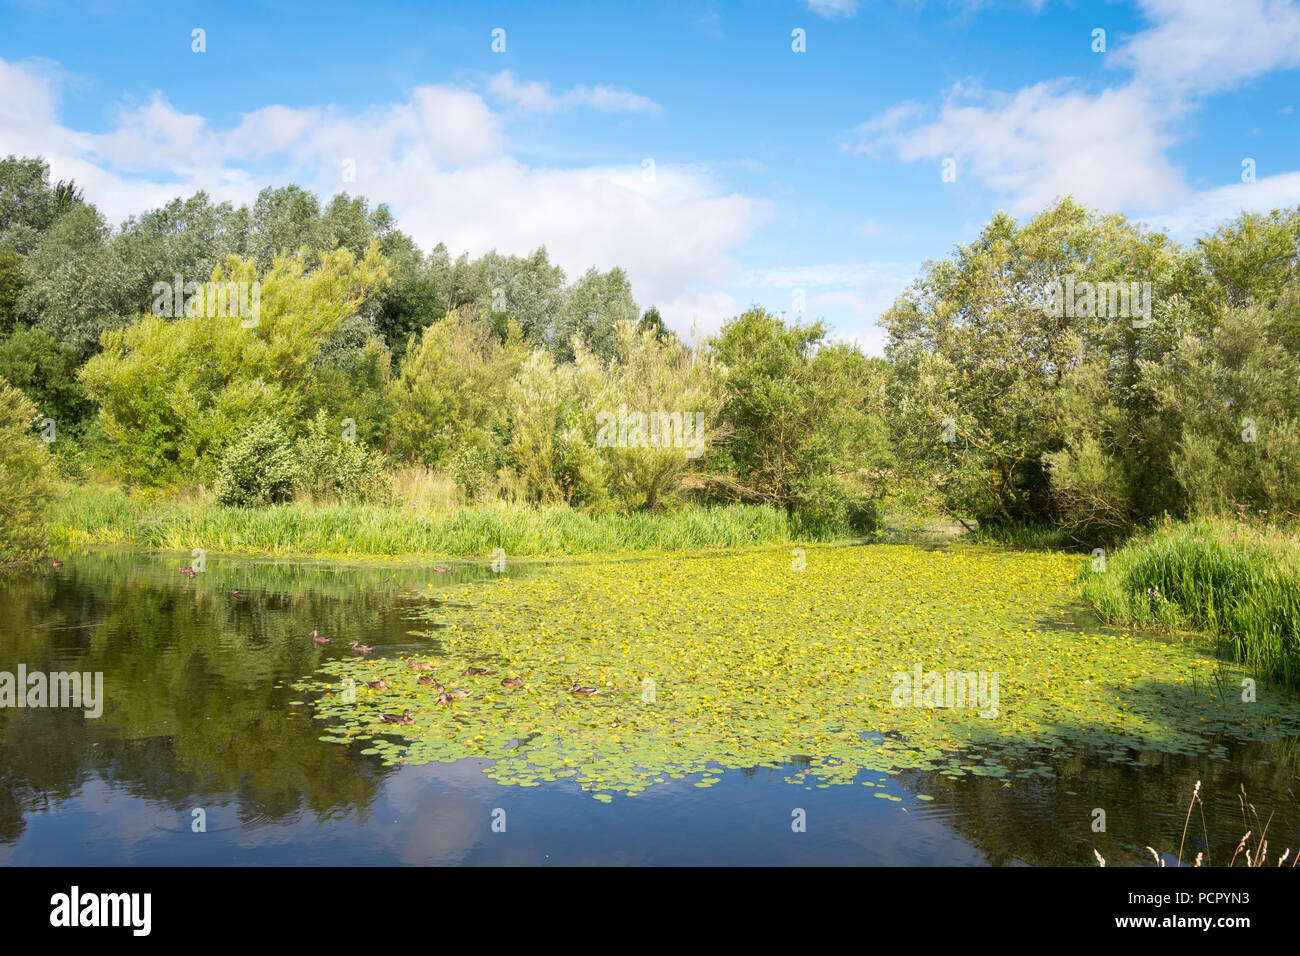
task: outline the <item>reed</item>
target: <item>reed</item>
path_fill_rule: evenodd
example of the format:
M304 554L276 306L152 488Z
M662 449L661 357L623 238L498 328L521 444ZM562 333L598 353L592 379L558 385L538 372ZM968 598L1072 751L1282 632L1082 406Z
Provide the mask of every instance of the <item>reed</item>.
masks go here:
M1300 689L1300 540L1275 529L1258 529L1242 523L1215 519L1182 523L1164 522L1122 546L1099 571L1091 561L1082 576L1083 594L1105 622L1161 631L1200 631L1212 636L1221 653L1250 668L1258 677Z

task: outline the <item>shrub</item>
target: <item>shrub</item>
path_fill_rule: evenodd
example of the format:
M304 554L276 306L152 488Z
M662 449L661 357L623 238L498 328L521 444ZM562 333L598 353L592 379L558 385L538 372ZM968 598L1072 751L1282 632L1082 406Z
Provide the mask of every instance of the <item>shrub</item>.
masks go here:
M324 411L320 412L310 424L306 435L297 441L295 449L300 470L300 487L308 496L318 499L330 499L353 504L376 504L391 503L394 499L392 482L386 473L382 456L368 448L364 442L350 435L350 430L339 430L337 437L333 434Z
M268 419L253 426L244 436L229 447L222 459L214 487L218 503L242 507L289 501L303 478L303 469L293 446L281 426L273 420Z
M39 415L35 406L19 391L0 378L0 489L0 564L12 563L37 557L45 547L45 521L52 498L53 471L47 447L33 429Z

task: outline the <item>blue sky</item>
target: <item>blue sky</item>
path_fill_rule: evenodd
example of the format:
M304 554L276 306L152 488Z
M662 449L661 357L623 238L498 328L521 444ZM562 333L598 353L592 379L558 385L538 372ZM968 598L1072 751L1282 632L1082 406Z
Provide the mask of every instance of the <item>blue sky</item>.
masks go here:
M590 265L627 267L641 307L656 304L678 330L709 329L754 302L791 313L801 288L808 318L824 318L838 334L879 353L878 314L929 258L945 255L1001 208L1024 218L1065 192L1101 209L1123 211L1187 241L1238 211L1300 204L1300 4L1292 0L1086 2L915 0L702 3L668 0L656 3L292 4L9 3L0 7L0 153L43 154L59 178L75 177L112 220L202 188L220 199L249 202L264 185L297 182L327 196L342 189L388 203L424 247L443 240L452 251L524 253L543 243L572 277ZM492 30L505 30L505 52L492 51ZM203 29L206 52L192 51L194 29ZM805 31L806 52L791 49L796 28ZM1105 52L1093 51L1095 29L1105 29ZM1245 159L1254 159L1255 181L1242 182ZM944 160L952 159L956 181L942 180Z

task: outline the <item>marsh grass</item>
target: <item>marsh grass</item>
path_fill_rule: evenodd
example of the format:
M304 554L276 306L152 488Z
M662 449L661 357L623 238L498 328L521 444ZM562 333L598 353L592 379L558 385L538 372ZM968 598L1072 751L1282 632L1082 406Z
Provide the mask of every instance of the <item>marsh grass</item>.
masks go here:
M214 553L237 553L394 556L403 555L488 555L499 547L512 557L742 547L791 541L791 522L782 512L766 506L687 507L664 513L593 515L565 507L535 508L504 503L486 503L420 512L401 507L293 504L244 509L218 506L209 499L154 499L132 496L118 489L82 485L70 490L54 510L50 540L62 544L124 544L147 549L186 551L198 546Z
M1169 632L1202 631L1212 636L1220 652L1249 667L1258 677L1294 688L1300 687L1300 541L1277 531L1224 520L1201 520L1180 524L1166 522L1129 541L1107 560L1104 572L1085 567L1082 580L1083 594L1106 622Z
M1267 837L1273 814L1263 821L1254 805L1249 800L1243 783L1238 796L1241 807L1243 824L1247 829L1237 845L1233 855L1227 866L1235 866L1240 858L1247 867L1260 868L1269 865L1269 846ZM1204 816L1204 806L1201 796L1201 781L1197 781L1188 807L1176 862L1177 866L1183 866L1183 855L1192 818L1193 809L1199 809L1202 834L1205 846L1209 846L1210 840ZM1275 866L1280 867L1288 865L1294 868L1300 859L1290 848L1285 848L1277 858ZM1201 850L1191 864L1195 867L1210 866L1212 863ZM1159 867L1165 867L1165 860L1155 848L1146 846ZM1105 858L1094 847L1093 852L1101 868L1107 865Z

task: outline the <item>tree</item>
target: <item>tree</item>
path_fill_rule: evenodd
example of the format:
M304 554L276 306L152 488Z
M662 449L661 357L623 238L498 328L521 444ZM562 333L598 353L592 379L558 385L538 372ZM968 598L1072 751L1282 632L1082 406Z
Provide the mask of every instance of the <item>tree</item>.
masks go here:
M25 285L20 300L20 312L28 322L45 326L62 342L84 355L92 351L103 330L120 325L126 315L133 312L131 283L124 273L121 262L107 243L108 229L102 216L92 205L78 205L69 210L41 235L24 263Z
M316 362L324 345L364 298L386 279L385 265L375 246L358 262L345 249L323 254L319 267L309 272L300 257L280 258L260 281L260 313L250 328L241 315L201 315L172 320L150 315L104 335L103 350L84 365L81 375L89 396L100 404L99 423L121 475L145 484L210 478L220 451L258 420L274 419L292 435L321 404ZM259 279L253 262L231 259L219 280L252 283Z
M11 248L25 256L35 248L40 237L65 213L83 203L81 191L72 181L50 184L48 163L39 158L20 158L11 154L0 161L0 246Z
M891 427L901 459L915 477L937 483L951 510L988 521L1057 520L1070 511L1072 524L1088 524L1090 509L1074 510L1102 488L1085 489L1100 473L1082 465L1095 459L1093 449L1111 464L1103 483L1122 488L1122 504L1110 499L1106 510L1133 515L1169 502L1178 492L1167 467L1167 430L1154 410L1154 397L1141 380L1141 362L1163 355L1205 285L1194 258L1171 244L1163 234L1147 232L1118 215L1098 216L1067 198L1022 226L1003 213L994 217L974 242L958 247L951 258L928 264L922 276L881 318L888 333L887 355L895 367L890 389ZM1076 490L1068 502L1053 494L1052 473ZM1072 295L1077 281L1082 303L1061 299ZM1094 287L1104 290L1090 301L1083 291Z
M773 503L791 512L804 508L830 512L857 496L844 479L860 468L875 464L886 448L880 411L871 404L873 372L865 357L853 347L825 343L826 330L820 323L789 325L757 306L727 323L710 343L709 355L722 369L724 385L721 419L728 433L713 464L722 472L714 486L730 498Z
M59 343L47 329L40 327L21 327L0 339L0 377L22 391L33 403L42 417L54 419L60 436L76 436L81 434L86 423L93 413L93 408L76 378L79 365L78 356L74 350Z
M24 275L24 257L11 247L0 247L0 333L10 332L19 322L19 305L25 284Z
M464 451L489 459L495 458L496 430L507 412L503 399L508 384L525 358L521 334L516 325L504 343L496 336L485 314L462 309L453 311L442 321L428 326L403 361L394 390L392 450L408 460L436 466L448 466L457 453Z
M615 328L620 320L634 321L639 314L626 273L617 266L602 274L593 267L589 269L569 290L551 337L551 349L561 361L570 361L573 357L572 338L579 335L596 357L606 361L614 356L616 345Z
M48 509L53 497L53 471L46 443L41 440L35 428L39 415L34 405L16 388L0 378L0 486L6 490L0 497L0 564L14 563L31 559L39 555L45 546L45 526Z

